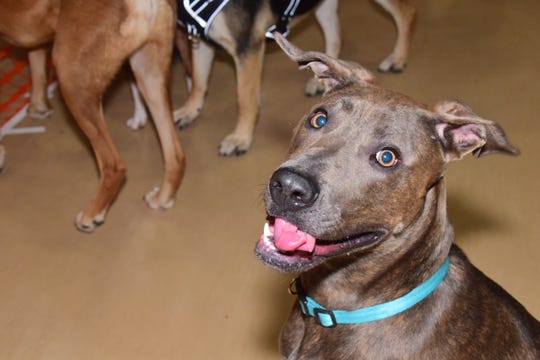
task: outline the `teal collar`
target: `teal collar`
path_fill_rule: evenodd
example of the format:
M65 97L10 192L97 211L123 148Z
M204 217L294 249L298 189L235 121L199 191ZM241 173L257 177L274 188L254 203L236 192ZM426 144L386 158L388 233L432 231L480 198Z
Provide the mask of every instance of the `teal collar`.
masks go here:
M445 277L448 272L450 261L447 257L442 265L431 277L408 293L400 297L388 302L352 311L340 310L329 310L319 304L313 299L306 295L302 287L300 277L297 277L294 281L294 289L291 282L291 293L297 295L302 312L308 316L314 317L317 323L324 327L334 327L339 324L356 324L374 321L384 319L400 313L412 307L421 301L433 292L439 285Z

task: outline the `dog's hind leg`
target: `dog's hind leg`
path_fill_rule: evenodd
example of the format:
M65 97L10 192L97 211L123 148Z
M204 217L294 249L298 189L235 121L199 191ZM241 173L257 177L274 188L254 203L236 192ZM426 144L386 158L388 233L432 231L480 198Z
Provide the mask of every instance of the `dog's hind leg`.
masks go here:
M192 43L192 81L189 96L184 105L180 108L174 111L174 119L177 125L181 128L188 126L195 120L200 113L204 104L204 100L207 90L208 82L215 51L213 47L203 41L196 42L196 44Z
M47 73L47 48L43 47L39 47L28 51L28 57L30 70L31 84L31 88L30 103L27 112L29 117L36 119L44 119L50 117L52 113L52 111L47 98L47 84L48 80Z
M58 23L55 43L53 47L53 58L55 62L60 85L65 102L74 118L89 141L95 155L100 176L97 193L76 219L76 227L82 231L91 232L105 220L106 212L119 191L124 181L126 168L111 138L105 122L102 105L102 98L104 91L127 57L142 41L124 37L114 30L119 25L117 18L102 15L110 10L101 2L87 2L79 4L68 2L65 6L70 8ZM85 16L88 13L94 13L92 17ZM84 29L84 31L76 31L72 29Z
M97 88L84 72L92 73L92 66L80 66L79 72L65 67L69 61L62 60L62 56L57 56L58 74L64 99L76 121L88 139L95 155L100 175L99 187L96 195L82 212L77 216L76 225L79 230L86 232L91 232L99 225L104 222L108 208L116 196L124 180L126 168L111 138L105 123L101 104L104 87ZM72 82L68 79L77 79Z
M101 101L105 86L100 86L94 82L90 78L93 73L91 63L69 66L70 59L60 55L56 56L58 67L57 71L65 101L77 123L88 139L95 155L100 175L99 187L96 195L81 213L77 216L76 225L79 230L86 232L91 232L99 225L104 222L108 208L116 196L124 180L126 168L111 138L104 120Z
M241 155L247 151L251 145L254 129L256 124L260 100L260 90L265 43L264 40L261 40L253 45L246 52L241 55L233 55L235 63L237 80L238 112L238 119L234 131L223 139L219 147L219 154L226 156L234 156Z
M416 12L415 7L407 0L374 0L391 14L395 22L397 29L397 39L393 51L379 66L379 71L386 72L392 72L397 73L403 71L406 65Z
M164 37L148 43L131 56L130 62L140 90L147 104L155 123L161 145L164 160L165 170L164 178L161 187L152 189L144 198L149 207L155 209L166 209L173 206L176 193L182 177L184 168L184 155L176 128L173 121L168 90L169 69L172 50L172 32L170 38Z
M341 46L341 39L339 19L337 14L338 8L338 0L324 0L315 11L315 16L323 32L325 43L325 53L335 58L338 57ZM313 96L322 94L325 90L323 85L316 77L312 77L306 85L305 92L306 96Z

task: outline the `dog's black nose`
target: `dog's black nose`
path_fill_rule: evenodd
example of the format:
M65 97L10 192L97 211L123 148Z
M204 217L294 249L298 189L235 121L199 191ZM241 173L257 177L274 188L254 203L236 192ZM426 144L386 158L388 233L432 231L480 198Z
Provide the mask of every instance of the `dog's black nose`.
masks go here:
M313 179L300 174L289 168L281 168L274 172L270 180L269 187L271 196L275 203L283 210L299 210L299 209L311 206L317 198L319 193L319 188Z

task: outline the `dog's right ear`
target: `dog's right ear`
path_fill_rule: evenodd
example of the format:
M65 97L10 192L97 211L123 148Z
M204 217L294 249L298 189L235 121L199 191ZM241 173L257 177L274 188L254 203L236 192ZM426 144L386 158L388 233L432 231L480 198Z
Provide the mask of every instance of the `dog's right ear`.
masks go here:
M357 63L340 60L332 57L323 53L311 51L304 51L294 45L287 40L280 34L275 31L274 36L276 41L281 48L292 60L296 61L301 69L309 68L313 71L317 78L321 80L325 87L325 93L335 89L341 88L353 83L358 83L375 84L375 76Z
M490 120L484 119L475 114L469 107L457 101L441 101L434 106L434 112L440 116L435 126L436 133L442 145L447 160L458 160L470 153L478 157L494 153L504 153L512 155L519 155L519 150L508 142L507 138L502 128L494 122Z

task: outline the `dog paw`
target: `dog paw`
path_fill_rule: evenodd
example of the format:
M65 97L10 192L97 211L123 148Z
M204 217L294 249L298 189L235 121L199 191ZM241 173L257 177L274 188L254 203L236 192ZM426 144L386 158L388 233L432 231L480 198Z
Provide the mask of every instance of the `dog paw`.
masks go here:
M196 110L191 110L186 107L181 107L173 112L173 116L176 126L180 129L184 128L188 126L195 121L199 114L200 114L201 110L200 108L194 109Z
M389 55L385 60L381 62L378 68L379 72L392 73L402 73L406 66L405 60L400 60L396 59L393 55Z
M149 208L157 210L162 208L163 210L173 208L175 201L174 199L168 199L164 201L160 199L160 188L154 187L144 196L144 200Z
M93 218L86 215L82 212L77 215L76 220L76 226L79 231L89 233L93 232L97 227L104 223L106 214L106 209Z
M52 109L48 108L40 108L32 106L29 106L27 110L27 114L30 118L40 120L46 119L50 117L51 117L52 113L53 113Z
M234 134L230 134L223 139L219 146L218 150L220 155L225 156L239 156L245 154L249 148L251 144L251 138L246 139L246 138L241 137Z
M147 117L145 116L140 116L134 115L133 117L129 118L126 122L126 124L129 128L133 130L137 130L141 129L146 125L147 121Z
M306 83L305 90L305 95L310 97L315 96L321 95L325 92L325 88L321 81L320 82L317 78L313 77Z

